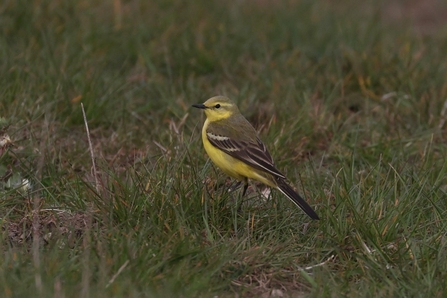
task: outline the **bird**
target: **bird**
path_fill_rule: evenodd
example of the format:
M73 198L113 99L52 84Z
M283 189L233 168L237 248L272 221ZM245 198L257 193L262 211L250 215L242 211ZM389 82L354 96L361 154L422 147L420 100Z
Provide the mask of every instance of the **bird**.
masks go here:
M258 181L270 187L278 190L306 213L312 219L318 220L319 216L305 200L287 183L287 178L276 167L272 157L264 144L259 137L257 132L245 117L240 112L236 104L230 98L223 96L216 96L207 100L202 104L192 104L193 107L204 110L206 117L202 130L202 139L205 150L213 163L229 176L244 183L243 197L247 189L249 179Z

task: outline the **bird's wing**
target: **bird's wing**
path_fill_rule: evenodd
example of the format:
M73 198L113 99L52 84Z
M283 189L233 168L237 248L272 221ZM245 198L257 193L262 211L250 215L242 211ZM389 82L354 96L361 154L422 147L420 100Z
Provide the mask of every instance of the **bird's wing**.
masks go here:
M253 137L253 132L255 136L256 134L255 130L251 126L243 131L247 133L247 135L241 135L228 132L229 128L209 125L206 131L207 138L211 144L233 157L251 166L256 169L266 172L276 177L285 179L285 176L276 169L274 165L274 162L264 143L256 136Z

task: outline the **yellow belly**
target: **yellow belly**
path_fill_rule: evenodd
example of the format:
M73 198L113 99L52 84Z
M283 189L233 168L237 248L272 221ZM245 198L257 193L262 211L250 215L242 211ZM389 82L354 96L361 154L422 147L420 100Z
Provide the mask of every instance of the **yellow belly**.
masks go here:
M210 143L206 135L206 125L207 125L206 121L202 133L202 139L204 147L208 155L215 165L228 175L240 181L244 181L248 178L249 179L253 179L261 182L272 187L277 187L270 175L266 173L256 169L237 159L227 154Z

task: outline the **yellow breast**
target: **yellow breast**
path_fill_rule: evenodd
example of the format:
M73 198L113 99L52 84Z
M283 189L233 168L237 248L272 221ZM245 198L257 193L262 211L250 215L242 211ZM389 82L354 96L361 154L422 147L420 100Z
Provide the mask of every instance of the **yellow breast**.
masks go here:
M208 155L215 165L218 167L228 175L238 180L242 181L247 179L247 178L256 180L268 185L275 187L276 186L269 175L258 170L253 168L247 164L235 158L234 158L210 143L207 136L207 127L209 123L208 118L204 124L202 131L202 139L204 147Z

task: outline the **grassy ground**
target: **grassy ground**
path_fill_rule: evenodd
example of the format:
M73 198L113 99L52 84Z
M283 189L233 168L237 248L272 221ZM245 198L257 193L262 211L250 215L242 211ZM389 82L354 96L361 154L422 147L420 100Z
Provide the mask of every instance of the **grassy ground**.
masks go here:
M371 3L319 1L194 1L6 1L0 5L0 110L2 133L8 135L15 146L2 146L0 161L0 216L1 220L0 297L227 297L239 296L339 297L441 297L447 295L446 180L447 39L445 27L420 35L409 25L387 19L386 7ZM200 141L200 129L204 116L189 107L219 93L237 100L243 114L257 127L280 168L317 211L322 220L312 221L276 191L267 201L253 187L240 212L235 205L239 192L227 193L230 181L209 162ZM80 103L85 107L97 171L94 175Z

